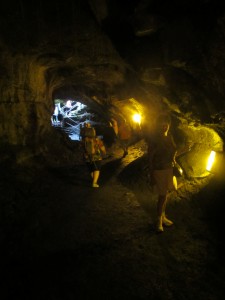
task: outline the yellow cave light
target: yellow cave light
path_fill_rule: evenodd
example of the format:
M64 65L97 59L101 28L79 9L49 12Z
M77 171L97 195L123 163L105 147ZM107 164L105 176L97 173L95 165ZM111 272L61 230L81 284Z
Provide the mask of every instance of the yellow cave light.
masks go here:
M211 151L211 152L208 159L206 170L210 172L212 168L212 166L215 160L216 152L215 151Z
M136 114L133 115L133 121L139 124L140 126L141 120L141 115L136 113Z

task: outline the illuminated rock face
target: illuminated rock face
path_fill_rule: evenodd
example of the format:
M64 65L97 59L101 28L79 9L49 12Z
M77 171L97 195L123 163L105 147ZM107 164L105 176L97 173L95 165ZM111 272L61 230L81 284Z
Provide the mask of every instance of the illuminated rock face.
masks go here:
M189 6L187 10L175 1L157 8L157 0L136 4L131 2L130 6L125 7L118 1L89 0L91 1L49 1L35 7L18 3L12 8L10 4L1 4L0 67L1 76L0 87L0 137L1 145L9 145L15 147L17 152L26 149L25 153L42 153L61 140L51 126L50 118L53 112L53 99L59 95L63 97L79 97L83 102L107 115L130 117L130 112L138 111L142 113L144 122L148 125L160 110L169 110L177 121L178 130L181 123L184 131L191 134L190 124L197 122L199 131L202 125L215 123L213 130L217 131L217 124L223 136L225 103L224 105L225 88L223 75L225 46L224 40L225 24L222 10L216 1L200 1L199 7ZM187 168L189 173L202 174L203 170L191 170L191 161ZM209 140L210 148L211 134L204 137ZM201 16L196 16L196 11L201 11ZM188 5L184 0L184 5Z
M219 135L211 128L202 125L200 126L191 126L191 125L183 127L182 131L182 124L180 127L187 143L191 144L191 150L185 153L178 158L177 159L182 166L184 170L185 176L189 178L197 177L199 178L204 177L209 175L209 172L205 169L207 169L207 164L209 156L212 150L213 150L219 153L223 151L223 141Z
M101 99L98 93L105 93L105 89L109 89L114 85L123 81L124 63L112 45L109 39L104 35L85 5L72 4L68 7L59 2L59 7L54 4L44 3L41 9L39 6L35 12L29 5L11 7L10 4L2 4L1 16L5 26L1 26L1 34L0 43L1 47L0 66L1 71L0 94L0 136L1 144L10 145L14 147L29 148L35 153L42 152L44 148L57 139L57 133L52 129L50 119L54 109L53 102L54 96L63 91L63 97L80 97L90 105L95 105L95 100L89 98L94 95ZM108 100L103 97L102 102ZM58 7L63 9L59 12Z

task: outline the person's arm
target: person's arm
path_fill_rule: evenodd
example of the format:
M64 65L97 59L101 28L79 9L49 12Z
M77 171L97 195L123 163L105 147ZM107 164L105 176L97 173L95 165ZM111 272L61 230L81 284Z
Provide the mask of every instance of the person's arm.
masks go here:
M182 155L187 153L188 152L192 150L190 149L192 149L194 144L193 143L189 144L191 143L188 144L180 149L179 148L176 154L176 157L178 157Z
M102 155L106 155L106 149L103 142L101 141L103 140L98 139L98 143L99 147L100 150Z
M100 148L102 154L105 155L106 155L106 149L104 145L102 143L102 146Z

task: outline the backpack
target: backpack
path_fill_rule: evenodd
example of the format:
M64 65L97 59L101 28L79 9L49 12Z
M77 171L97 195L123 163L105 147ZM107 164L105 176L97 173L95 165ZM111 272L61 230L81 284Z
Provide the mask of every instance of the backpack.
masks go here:
M83 131L84 137L94 138L96 135L95 129L92 127L88 127L84 128L84 133Z
M86 137L84 141L85 154L84 152L85 159L89 160L87 161L100 160L101 158L101 153L99 144L96 138Z

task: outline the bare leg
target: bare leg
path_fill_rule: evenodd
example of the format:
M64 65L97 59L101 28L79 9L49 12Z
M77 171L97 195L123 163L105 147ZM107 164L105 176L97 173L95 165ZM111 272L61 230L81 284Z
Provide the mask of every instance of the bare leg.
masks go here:
M100 172L101 171L97 170L93 172L93 179L92 186L94 187L98 187L98 186L97 182L99 178Z
M163 205L162 216L162 224L166 226L170 226L173 225L173 222L167 218L165 212L166 210L167 198Z
M168 226L174 225L173 224L173 222L166 217L166 208L167 198L163 205L162 218L163 225Z
M165 206L167 199L167 195L160 195L158 196L157 209L157 214L158 216L162 216L164 208L165 208Z
M157 209L157 214L158 218L157 223L157 231L159 232L163 232L163 209L165 204L167 200L167 195L160 195L158 196Z

